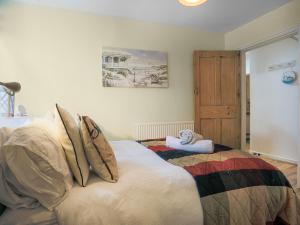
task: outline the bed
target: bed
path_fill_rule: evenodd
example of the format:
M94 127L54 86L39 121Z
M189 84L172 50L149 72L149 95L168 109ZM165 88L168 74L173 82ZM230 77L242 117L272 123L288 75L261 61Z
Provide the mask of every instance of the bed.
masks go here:
M172 164L183 168L193 177L196 184L203 209L203 223L208 225L224 225L228 224L259 225L300 224L300 202L295 192L286 177L279 169L259 158L251 155L238 149L232 149L226 146L215 144L214 153L210 154L203 154L195 152L184 151L172 148L166 146L164 140L151 140L139 142L149 149L156 153L159 157Z
M69 225L164 225L203 224L202 207L198 197L197 189L191 176L183 169L168 163L161 159L154 153L136 142L132 141L116 141L110 143L114 150L118 163L120 178L118 183L109 183L102 180L94 175L89 179L87 187L83 188L75 185L66 199L58 206L54 212L50 212L44 209L28 210L6 210L0 218L0 225L48 225L50 224Z
M67 225L179 225L225 224L242 225L300 224L299 200L285 178L276 168L262 162L251 164L253 170L266 170L278 176L268 175L272 183L278 185L248 185L245 178L246 174L239 180L225 179L224 175L228 178L233 177L237 160L227 168L222 165L211 168L208 162L224 161L234 158L252 159L249 154L219 145L216 153L207 155L186 154L174 149L167 148L163 142L143 142L139 143L132 141L115 141L110 143L114 151L118 164L120 176L118 183L108 183L93 175L85 188L75 185L66 199L53 212L40 208L33 210L6 210L0 218L0 225L48 225L52 224ZM207 181L205 196L201 191L201 182L197 181L194 175L204 171L216 172L222 171L224 172L222 179L222 191L220 191L220 182L215 186L208 186L212 184ZM186 168L187 164L197 165L199 163L206 163L204 169L200 171L194 170L194 174ZM231 185L242 184L242 188ZM220 178L219 174L214 173L216 177ZM244 166L238 163L240 169ZM220 171L212 171L217 168ZM210 181L215 181L210 177Z

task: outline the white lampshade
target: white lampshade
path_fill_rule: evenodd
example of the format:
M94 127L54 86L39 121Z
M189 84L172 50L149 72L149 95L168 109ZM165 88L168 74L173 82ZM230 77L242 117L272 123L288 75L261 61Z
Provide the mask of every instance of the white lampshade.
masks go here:
M178 0L182 5L187 6L197 6L202 4L206 2L208 0Z

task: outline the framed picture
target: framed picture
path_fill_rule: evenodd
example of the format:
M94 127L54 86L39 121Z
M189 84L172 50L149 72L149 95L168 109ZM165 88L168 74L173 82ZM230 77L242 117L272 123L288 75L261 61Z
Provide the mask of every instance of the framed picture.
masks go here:
M142 88L164 88L168 87L168 66L167 68L168 58L167 53L163 52L155 51L150 51L130 49L121 48L103 47L102 52L102 82L104 87L119 87Z

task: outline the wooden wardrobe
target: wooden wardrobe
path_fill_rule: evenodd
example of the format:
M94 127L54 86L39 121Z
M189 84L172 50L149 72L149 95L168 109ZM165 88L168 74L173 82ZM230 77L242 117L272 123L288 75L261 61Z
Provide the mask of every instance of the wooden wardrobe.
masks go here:
M195 85L194 89L195 109L195 131L201 134L208 139L212 139L214 143L226 145L235 148L240 148L241 142L241 100L240 61L240 52L236 51L194 51L194 73Z

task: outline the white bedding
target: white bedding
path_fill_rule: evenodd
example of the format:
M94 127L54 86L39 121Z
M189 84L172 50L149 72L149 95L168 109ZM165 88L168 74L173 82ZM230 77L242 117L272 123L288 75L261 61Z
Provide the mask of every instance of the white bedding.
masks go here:
M108 183L93 175L89 180L87 187L83 188L75 185L66 199L57 207L56 212L55 211L59 225L202 225L203 221L202 208L194 180L184 169L171 165L160 158L154 153L134 141L116 141L111 143L117 159L120 177L118 183ZM2 225L11 225L0 220Z
M31 209L27 209L25 208L13 210L6 210L2 216L1 214L0 220L0 224L3 225L58 225L58 223L56 215L54 211L50 211L45 208L41 207L37 207L39 208Z

